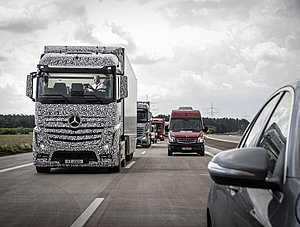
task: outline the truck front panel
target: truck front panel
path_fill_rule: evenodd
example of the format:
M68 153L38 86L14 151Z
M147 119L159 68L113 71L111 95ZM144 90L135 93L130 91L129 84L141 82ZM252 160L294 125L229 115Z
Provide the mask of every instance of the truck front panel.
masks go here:
M103 167L119 166L119 159L118 154L120 133L121 129L121 124L118 120L118 107L117 103L112 103L104 105L94 104L44 104L36 102L36 126L34 129L33 150L34 156L34 165L41 167L65 167L70 166Z

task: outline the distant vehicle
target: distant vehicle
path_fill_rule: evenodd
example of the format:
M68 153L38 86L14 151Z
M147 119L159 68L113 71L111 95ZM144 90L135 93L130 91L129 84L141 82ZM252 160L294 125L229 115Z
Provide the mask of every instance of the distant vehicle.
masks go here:
M171 112L169 128L168 154L168 155L172 156L174 152L179 152L188 153L195 152L200 155L204 156L205 149L204 144L204 132L207 132L207 127L204 127L202 118L199 110L182 109L180 110L174 110Z
M50 172L51 168L60 167L107 167L114 171L118 172L125 163L133 157L136 145L137 103L137 80L125 53L125 49L121 47L77 46L45 46L44 52L40 58L37 71L27 76L27 86L26 95L36 102L35 109L35 118L36 126L33 131L33 160L37 173L45 173ZM36 79L36 95L33 94L33 79Z
M300 119L300 79L298 81L282 88L273 93L257 114L246 130L239 145L236 149L221 152L212 159L208 166L210 175L214 181L211 186L208 198L207 209L207 220L208 226L287 226L291 227L300 225Z
M164 118L153 118L152 120L152 124L156 126L156 134L157 132L156 138L162 141L164 140L165 128L165 122Z
M150 101L138 101L137 104L137 145L140 145L144 147L151 147L151 140L152 120L152 114L150 111Z
M169 129L169 122L165 122L165 137L168 137Z

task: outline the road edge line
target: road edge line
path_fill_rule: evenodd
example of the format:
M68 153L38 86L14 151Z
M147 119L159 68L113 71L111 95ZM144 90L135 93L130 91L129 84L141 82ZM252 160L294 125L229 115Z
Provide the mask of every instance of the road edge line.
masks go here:
M7 172L13 170L21 168L26 167L33 165L33 163L29 163L21 165L8 168L4 169L1 169L0 172L1 173Z

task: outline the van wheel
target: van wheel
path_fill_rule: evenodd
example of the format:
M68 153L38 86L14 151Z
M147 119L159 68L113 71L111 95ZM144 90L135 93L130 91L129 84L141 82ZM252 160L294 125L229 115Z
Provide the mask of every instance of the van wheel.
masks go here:
M197 152L199 156L204 156L204 152L205 154L204 150L201 150Z
M36 167L37 174L38 173L50 173L51 168L49 167Z

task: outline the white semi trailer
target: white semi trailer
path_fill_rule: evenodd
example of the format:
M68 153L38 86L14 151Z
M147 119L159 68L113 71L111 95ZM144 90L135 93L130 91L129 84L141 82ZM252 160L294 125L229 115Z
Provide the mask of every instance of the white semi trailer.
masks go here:
M51 168L58 167L108 167L113 171L118 172L133 156L136 147L137 125L137 80L123 48L119 47L79 46L45 46L44 52L41 57L36 71L27 76L27 86L26 95L35 101L35 127L33 133L33 159L37 172L50 172ZM97 90L92 88L95 76L100 80L101 86ZM34 94L34 79L36 79L36 93Z

